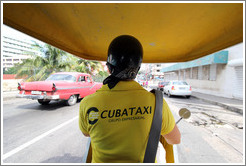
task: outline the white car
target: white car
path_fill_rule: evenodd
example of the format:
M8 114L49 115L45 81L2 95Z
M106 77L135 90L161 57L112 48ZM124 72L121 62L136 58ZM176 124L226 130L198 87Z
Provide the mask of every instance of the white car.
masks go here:
M191 94L192 94L192 90L190 85L187 82L183 81L170 81L164 88L164 94L167 94L169 98L170 97L173 95L178 96L187 96L185 97L190 98Z

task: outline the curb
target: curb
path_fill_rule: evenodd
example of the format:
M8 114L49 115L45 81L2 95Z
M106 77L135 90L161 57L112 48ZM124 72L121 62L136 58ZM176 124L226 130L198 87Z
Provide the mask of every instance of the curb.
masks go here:
M239 113L239 114L243 115L243 110L235 107L229 106L225 104L214 101L208 100L209 99L200 98L196 96L192 95L192 97L196 98L203 101L213 104L215 104L224 108L233 112Z
M2 95L3 101L4 101L16 98L16 96L18 93L18 91L5 91L7 92L3 92Z
M3 101L6 101L11 99L16 98L16 95L13 96L3 97Z

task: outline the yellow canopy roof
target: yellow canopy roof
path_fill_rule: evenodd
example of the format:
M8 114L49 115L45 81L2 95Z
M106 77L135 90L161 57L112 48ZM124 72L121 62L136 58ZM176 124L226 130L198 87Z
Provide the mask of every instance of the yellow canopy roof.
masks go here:
M149 63L182 62L195 59L212 53L236 44L243 41L243 3L3 3L3 23L18 30L70 53L86 59L106 61L107 55L107 50L110 43L115 37L124 34L132 35L139 39L143 46L144 52L144 62Z

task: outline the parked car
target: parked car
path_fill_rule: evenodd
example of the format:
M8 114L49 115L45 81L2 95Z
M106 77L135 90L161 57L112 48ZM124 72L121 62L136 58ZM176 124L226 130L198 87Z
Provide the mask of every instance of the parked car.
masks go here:
M102 86L102 83L100 83L94 82L89 74L74 72L60 72L51 75L44 81L27 82L19 83L18 86L19 94L15 97L21 98L36 99L39 103L43 105L47 104L52 100L65 100L68 106L74 105L77 101L77 100L82 98L93 93Z
M185 97L190 98L191 94L192 94L192 90L190 85L187 82L183 81L170 81L164 88L164 94L167 94L170 98L172 95L179 96L187 96Z
M157 83L159 84L158 85L157 90L159 90L163 91L163 88L169 83L167 82L161 81Z

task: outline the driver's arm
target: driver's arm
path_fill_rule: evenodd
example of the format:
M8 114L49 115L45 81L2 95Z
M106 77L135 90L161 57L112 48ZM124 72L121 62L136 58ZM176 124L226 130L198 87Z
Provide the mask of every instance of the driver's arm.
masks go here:
M161 134L165 139L168 144L179 144L181 139L181 135L179 130L175 122L175 120L171 111L168 105L164 99L163 100L163 112L162 117L163 115L162 126L162 130Z
M89 137L90 137L90 135L86 133L82 132L84 136Z
M168 144L178 144L180 143L181 135L179 130L177 126L176 127L176 123L172 131L169 133L165 135L162 136L166 139L166 140Z

